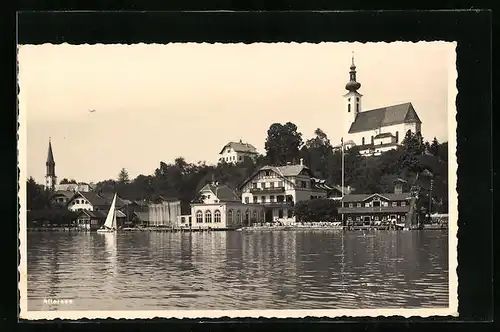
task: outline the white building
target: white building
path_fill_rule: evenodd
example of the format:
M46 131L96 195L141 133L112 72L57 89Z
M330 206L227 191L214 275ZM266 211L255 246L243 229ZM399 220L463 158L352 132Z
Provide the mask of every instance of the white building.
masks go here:
M255 173L241 185L242 199L243 203L264 206L265 222L281 222L285 224L295 222L295 217L293 214L293 207L295 203L306 200L322 198L327 198L332 188L326 185L324 180L316 179L310 169L304 165L301 158L300 164L296 165L276 166L264 166Z
M78 183L74 183L56 184L55 186L55 190L58 191L85 192L93 191L94 187L92 184L81 182Z
M407 132L420 133L422 123L417 114L413 106L410 102L368 110L362 110L362 96L357 90L362 86L356 79L356 68L353 57L350 69L350 79L345 88L349 92L344 95L345 103L345 109L343 110L344 124L343 134L344 144L346 149L350 148L355 145L359 146L361 155L378 155L383 152L393 149L400 145ZM340 148L339 145L334 148Z
M253 204L244 204L236 192L227 186L217 183L209 183L200 189L199 194L200 200L191 203L191 215L183 215L178 217L178 224L181 228L202 229L234 229L244 226L248 226L256 222L264 222L264 206Z
M256 148L252 145L248 143L243 143L241 139L239 142L230 142L225 145L221 150L219 154L219 162L234 163L242 162L245 157L249 157L253 159L258 155Z

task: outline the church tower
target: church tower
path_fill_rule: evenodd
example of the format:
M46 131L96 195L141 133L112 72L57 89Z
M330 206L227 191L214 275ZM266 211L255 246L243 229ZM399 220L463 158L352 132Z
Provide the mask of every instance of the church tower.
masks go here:
M350 77L348 82L345 87L348 92L344 95L345 101L345 108L344 112L345 116L345 134L347 134L352 124L355 120L358 113L361 112L361 100L362 96L357 90L361 87L360 83L356 81L356 67L354 63L354 53L352 59L352 63L350 67Z
M57 178L55 174L55 163L50 139L49 137L49 142L48 155L46 163L46 181L45 185L47 190L54 190L56 184Z

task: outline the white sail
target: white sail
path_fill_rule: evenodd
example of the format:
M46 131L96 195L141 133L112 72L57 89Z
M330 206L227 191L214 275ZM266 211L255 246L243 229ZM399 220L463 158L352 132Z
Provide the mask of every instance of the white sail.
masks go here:
M116 192L114 196L114 197L107 216L103 227L111 229L112 228L116 228L116 215L115 211L116 197Z

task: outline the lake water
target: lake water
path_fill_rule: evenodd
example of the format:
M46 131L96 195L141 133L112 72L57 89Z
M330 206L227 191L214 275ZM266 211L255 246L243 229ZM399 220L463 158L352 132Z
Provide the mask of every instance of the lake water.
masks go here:
M448 231L373 231L369 232L332 230L305 231L290 231L177 233L127 232L114 234L51 232L28 232L28 310L154 310L195 309L199 310L222 309L242 310L247 309L322 309L411 308L448 307ZM51 304L43 299L72 299L70 304Z

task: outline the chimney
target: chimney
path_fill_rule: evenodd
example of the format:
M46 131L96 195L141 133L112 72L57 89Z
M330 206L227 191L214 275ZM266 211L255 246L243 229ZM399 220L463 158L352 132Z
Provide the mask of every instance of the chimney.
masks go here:
M303 158L300 158L300 165L304 165L303 162Z

